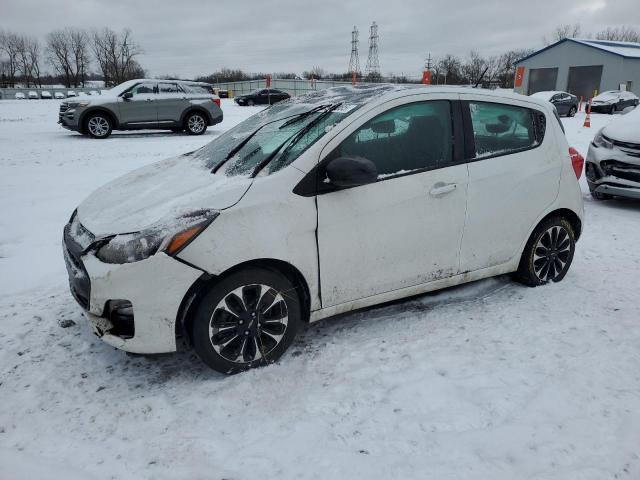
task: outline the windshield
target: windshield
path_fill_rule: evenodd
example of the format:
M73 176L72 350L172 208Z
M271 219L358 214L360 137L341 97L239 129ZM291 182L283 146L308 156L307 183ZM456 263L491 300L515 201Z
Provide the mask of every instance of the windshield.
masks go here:
M371 86L346 86L317 91L307 95L278 103L254 115L221 135L199 150L193 153L193 157L202 161L205 167L218 173L229 175L252 175L256 167L273 156L265 167L267 173L272 173L290 164L334 126L353 113L372 98L390 91L406 87L380 84ZM327 114L327 111L337 104L341 106ZM313 124L303 135L297 135L311 124ZM304 116L300 115L315 109L314 113ZM294 122L295 116L301 116ZM321 115L321 120L314 123ZM240 146L239 151L233 151ZM230 152L234 153L228 158Z
M604 101L608 100L617 99L620 93L616 92L603 92L603 93L593 98L593 100Z
M110 89L104 92L110 95L118 96L137 83L141 82L141 80L130 80L125 82L124 82Z

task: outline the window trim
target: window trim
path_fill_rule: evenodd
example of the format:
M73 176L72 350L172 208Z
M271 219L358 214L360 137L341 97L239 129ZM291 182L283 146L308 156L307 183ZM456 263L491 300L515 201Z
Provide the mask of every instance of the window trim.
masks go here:
M514 104L483 100L461 100L463 117L465 126L465 154L467 164L515 154L539 148L543 144L546 137L546 133L548 122L546 113L540 110L533 108ZM542 114L545 118L545 131L542 140L535 145L512 150L505 153L498 153L477 158L474 133L469 103L482 103L498 105L503 105L526 109L530 111L534 125L534 129L538 130L539 126L538 120L534 114Z
M446 165L421 168L376 179L375 184L402 177L451 167L467 163L464 153L465 149L463 122L463 109L461 105L461 101L456 98L429 98L416 100L392 107L376 115L359 125L350 135L354 133L369 121L394 109L415 103L422 103L438 101L449 103L450 108L452 143L451 162ZM293 189L293 193L305 197L310 197L360 187L339 187L324 183L322 174L331 154L337 146L321 159L298 183Z

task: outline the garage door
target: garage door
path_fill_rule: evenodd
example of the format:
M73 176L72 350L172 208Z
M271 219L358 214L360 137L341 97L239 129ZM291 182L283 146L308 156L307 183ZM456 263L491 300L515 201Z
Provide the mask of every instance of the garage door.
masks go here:
M529 73L528 94L530 95L537 92L544 91L551 91L556 90L556 84L558 72L558 68L541 68L537 69L530 69Z
M593 97L595 91L600 91L601 78L603 66L601 64L596 66L588 66L570 67L569 72L567 88L567 91L579 97L582 97L586 99Z

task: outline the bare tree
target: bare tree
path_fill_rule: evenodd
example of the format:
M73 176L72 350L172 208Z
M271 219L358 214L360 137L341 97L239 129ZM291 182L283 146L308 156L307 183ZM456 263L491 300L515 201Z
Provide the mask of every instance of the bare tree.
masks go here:
M609 27L606 29L599 32L595 35L596 38L602 40L617 41L636 42L640 42L640 31L635 29L630 26L620 26L618 27Z
M57 30L47 34L47 53L48 61L56 73L61 76L64 83L67 88L72 87L73 72L71 47L69 38L67 34L66 30Z
M514 88L515 67L515 63L519 60L533 53L534 49L518 49L508 51L502 54L499 59L499 68L495 80L497 80L503 88Z
M543 41L545 45L549 45L557 42L567 38L573 38L580 37L582 30L580 24L576 23L572 25L570 24L564 24L557 26L551 35L550 39L544 36Z
M56 72L61 75L66 86L69 87L73 86L77 87L84 82L85 76L90 62L88 40L86 32L80 29L66 28L66 29L54 31L48 34L47 39L47 52L49 62Z
M40 61L41 57L40 52L40 44L37 38L34 37L28 40L27 47L27 51L31 68L32 81L40 87L42 87L41 71L40 66Z
M86 75L89 67L90 61L88 38L86 31L79 29L68 29L67 33L71 50L73 70L72 68L74 86L85 85Z
M455 56L450 54L446 54L438 63L439 71L443 78L442 83L452 85L459 84L461 80L461 63L459 59Z
M129 29L125 29L119 34L106 27L101 30L94 31L91 37L91 48L105 81L105 86L112 86L134 78L144 76L144 71L137 60L137 56L143 52L133 40Z
M481 57L478 51L472 50L466 60L462 67L463 74L467 83L474 85L481 81L487 67L485 59Z
M20 39L15 33L1 31L0 34L0 52L5 54L4 62L6 62L6 83L11 87L15 86L16 78L16 74L19 68L19 59Z

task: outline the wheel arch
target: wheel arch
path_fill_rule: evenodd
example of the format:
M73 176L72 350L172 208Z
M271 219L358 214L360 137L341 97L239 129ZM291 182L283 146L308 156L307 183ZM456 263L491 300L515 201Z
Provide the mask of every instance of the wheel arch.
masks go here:
M93 107L83 112L79 120L79 125L82 133L86 133L86 121L89 116L95 113L102 113L108 116L112 123L113 129L117 129L119 127L119 123L116 114L110 110L104 107Z
M210 126L212 125L212 118L208 111L205 108L197 106L190 106L183 112L180 121L180 125L184 128L186 128L185 122L188 115L195 112L202 113L205 117L207 121L207 125Z
M560 208L550 212L541 219L537 224L532 231L533 231L542 223L548 219L552 217L559 216L567 219L567 220L571 225L573 227L576 241L578 240L582 232L582 222L579 216L573 211L569 209L565 208Z
M189 334L193 315L205 294L224 278L233 273L247 268L254 267L275 271L286 277L295 287L302 303L302 313L305 324L309 322L311 300L309 287L305 278L299 270L290 263L280 260L268 258L262 258L244 262L232 267L218 275L211 275L204 272L189 289L185 295L179 308L176 320L176 338L182 337L192 346L192 341Z

